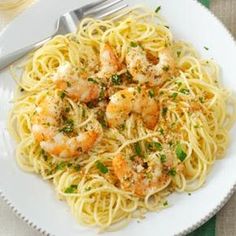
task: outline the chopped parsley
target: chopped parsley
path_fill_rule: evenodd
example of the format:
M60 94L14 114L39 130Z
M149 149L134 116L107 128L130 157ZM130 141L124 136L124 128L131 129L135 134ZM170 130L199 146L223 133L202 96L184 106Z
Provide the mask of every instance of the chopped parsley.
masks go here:
M141 87L139 86L137 87L138 93L141 93Z
M173 141L169 141L168 143L170 147L173 145Z
M71 87L71 83L67 81L68 82L66 82L68 87Z
M91 78L88 78L88 81L93 83L98 84L98 83L95 79Z
M94 103L91 101L87 103L88 108L94 108Z
M64 192L67 193L75 193L77 189L77 185L72 185L68 187L67 187Z
M138 44L132 41L131 43L130 41L130 46L133 47L137 47L138 45Z
M66 167L66 163L64 162L59 163L56 167L57 172L58 170L62 170Z
M134 144L135 153L139 156L142 156L142 150L140 144L138 142Z
M204 103L204 97L199 97L199 101L202 103Z
M146 175L148 179L152 179L153 177L152 173L148 172L150 173L147 173Z
M151 151L162 151L162 147L161 143L153 141L153 142L148 143L148 149Z
M159 131L161 135L164 135L164 131L163 128L160 128Z
M86 109L82 108L82 116L84 119L86 111L84 110Z
M181 90L180 88L180 92L187 95L190 93L189 89L182 88Z
M65 123L64 127L63 127L59 130L60 132L69 133L73 132L74 126L74 121L70 119L69 119L65 121Z
M127 79L127 80L132 81L132 76L128 70L125 74L125 75Z
M70 107L66 107L65 110L66 114L67 113L70 111Z
M46 153L42 148L41 151L41 155L42 155L44 160L47 161L48 159L48 157Z
M125 129L125 123L124 123L119 126L119 130L124 131Z
M166 107L165 106L162 110L162 116L165 117L168 111L168 108Z
M163 204L163 206L167 206L168 205L168 201L165 201Z
M174 92L171 96L173 99L174 100L177 98L178 94L177 92Z
M181 53L181 51L177 51L177 57L180 57Z
M132 155L131 157L130 155L130 160L133 161L135 160L136 155Z
M169 71L169 66L163 66L163 68L162 68L165 72Z
M121 85L122 82L121 77L120 75L114 74L116 75L112 75L111 80L114 85Z
M26 91L22 88L19 90L22 92Z
M60 91L59 94L60 98L63 99L64 99L64 98L66 95L64 91Z
M155 9L155 13L157 13L161 10L161 6L159 6Z
M107 128L107 126L108 126L106 121L105 118L105 112L103 111L98 111L97 115L97 119L102 126L103 128Z
M181 145L181 144L178 143L176 147L176 148L175 152L177 157L180 161L184 161L187 155L184 151Z
M74 168L76 171L80 171L81 169L81 167L78 163L75 167L74 165Z
M87 187L86 186L85 191L90 191L92 189L89 185L89 187Z
M99 96L99 101L103 100L105 97L105 87L103 86L101 86Z
M168 172L168 175L173 176L177 175L176 174L176 172L175 168L171 168Z
M204 49L208 51L210 49L208 47L204 46Z
M167 162L166 161L166 155L162 154L161 153L160 158L161 163Z
M155 93L153 89L151 89L151 91L150 89L148 93L151 98L153 98L155 95Z
M108 171L108 169L102 162L98 161L97 160L96 165L97 168L101 173L106 174Z

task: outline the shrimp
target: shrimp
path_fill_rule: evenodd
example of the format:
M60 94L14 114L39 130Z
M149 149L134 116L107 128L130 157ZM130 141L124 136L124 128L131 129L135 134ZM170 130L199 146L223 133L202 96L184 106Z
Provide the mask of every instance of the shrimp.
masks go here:
M131 112L135 113L140 115L146 127L150 129L154 129L157 123L159 111L159 109L156 101L148 95L146 89L142 89L139 91L134 88L130 88L119 91L110 97L110 101L106 109L106 115L108 123L110 127L117 127L123 124L128 117Z
M65 92L65 94L73 100L82 102L87 103L98 98L100 93L100 89L99 85L89 81L85 79L79 78L73 74L72 68L70 64L68 63L65 64L58 68L57 74L54 76L54 80L57 88Z
M131 47L128 52L126 58L127 69L133 77L133 79L137 81L141 84L148 82L150 79L148 75L148 70L151 66L147 59L146 53L145 52L141 47L137 46L135 47Z
M49 99L48 97L40 103L36 110L36 114L34 116L32 120L32 133L35 139L39 144L42 149L54 157L65 158L69 159L79 157L83 153L87 152L94 146L98 139L98 132L92 131L87 131L82 133L76 134L76 132L73 128L73 123L71 122L67 124L66 129L61 128L61 125L65 125L61 116L63 104L59 99L53 98Z
M120 183L120 187L126 191L132 192L138 196L143 197L159 188L161 186L165 184L168 180L168 176L163 173L162 166L160 160L156 158L146 163L141 157L135 157L132 161L124 158L122 155L118 155L113 159L112 164L114 172Z
M126 58L126 62L128 70L133 77L133 79L137 81L141 84L147 83L148 82L154 85L158 78L169 75L173 73L175 67L174 60L169 49L165 49L159 52L157 60L158 62L156 65L151 63L148 59L150 57L141 47L137 46L135 47L131 47L128 52ZM150 61L154 62L155 61L152 54L152 60Z
M97 73L98 77L103 78L109 78L114 74L118 72L121 66L117 57L114 51L110 45L108 44L104 44L101 48L100 52L100 56L101 70Z
M153 67L153 70L156 76L167 75L173 74L174 73L175 65L173 55L172 57L171 52L169 49L165 49L161 51L160 51L158 55L159 60L158 64Z
M79 156L83 153L85 153L89 151L93 146L97 140L99 134L94 131L86 131L88 132L81 133L75 137L70 138L67 136L61 133L57 133L53 138L47 141L43 141L39 143L42 149L48 153L53 156L56 156L60 158L74 158Z

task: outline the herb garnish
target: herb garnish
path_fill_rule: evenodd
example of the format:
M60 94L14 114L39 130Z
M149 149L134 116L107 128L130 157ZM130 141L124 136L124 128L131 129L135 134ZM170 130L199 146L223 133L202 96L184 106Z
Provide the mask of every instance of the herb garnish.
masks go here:
M59 94L60 98L63 99L64 99L64 98L66 95L64 91L60 91Z
M175 168L171 168L168 172L168 175L173 176L177 175L176 174L176 172Z
M131 43L130 41L130 46L133 47L137 47L138 45L138 44L132 41Z
M101 86L99 96L99 101L103 100L105 97L105 87L103 86Z
M112 75L111 80L114 85L120 85L122 83L121 76L116 74L114 75Z
M162 109L162 116L165 117L167 113L168 109L169 108L165 107Z
M178 94L177 92L174 92L171 96L173 99L174 100L177 98Z
M78 163L75 167L74 165L74 168L76 171L80 171L81 169L81 167Z
M162 68L165 72L169 71L169 66L163 66L163 68Z
M127 79L127 80L132 81L132 76L128 70L125 74L125 75Z
M69 119L65 121L65 124L63 128L59 129L60 132L63 132L68 133L73 132L74 125L74 121L70 119Z
M151 89L151 91L150 89L148 93L151 98L153 98L155 95L155 93L153 89Z
M180 92L187 95L190 93L189 89L182 88L181 90L180 88Z
M187 155L184 151L180 143L178 143L176 147L176 148L175 152L177 156L180 161L184 161Z
M161 6L159 6L155 9L155 13L157 13L161 10Z
M87 103L87 107L90 108L94 108L94 103L91 101Z
M97 169L99 169L101 173L106 174L108 171L108 169L102 162L98 161L97 160L96 165Z
M134 144L134 148L136 153L138 156L142 156L142 150L140 144L138 142Z
M88 81L93 83L98 84L98 83L95 79L91 78L88 78Z
M65 168L66 164L65 162L63 162L59 163L56 167L57 172L59 170L63 170Z
M67 187L64 192L67 193L72 193L76 192L77 188L77 185L72 185L68 187Z
M199 101L202 103L204 103L204 97L199 97Z
M148 143L148 149L151 151L161 151L162 150L162 146L161 143L153 141L153 142Z
M166 200L163 204L163 206L167 206L168 204L168 202Z
M166 161L166 155L162 154L161 153L160 158L161 163L167 162Z

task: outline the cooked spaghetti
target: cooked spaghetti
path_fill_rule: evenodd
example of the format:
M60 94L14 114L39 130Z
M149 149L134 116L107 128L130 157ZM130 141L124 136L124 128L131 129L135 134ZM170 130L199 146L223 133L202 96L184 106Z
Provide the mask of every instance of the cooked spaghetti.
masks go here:
M19 86L14 100L14 104L9 121L9 130L17 141L16 158L22 170L38 173L46 180L52 181L60 199L67 201L79 223L104 229L113 227L116 222L127 223L132 217L140 217L147 211L154 211L169 206L166 197L172 192L192 192L203 185L211 167L217 159L223 156L228 144L229 130L234 120L233 112L229 106L232 101L231 94L219 83L219 68L213 61L201 59L193 48L188 43L174 41L170 30L155 12L137 7L119 21L101 20L86 18L80 24L77 33L56 37L32 54L30 58L24 66L22 75L18 78L15 73L14 77Z

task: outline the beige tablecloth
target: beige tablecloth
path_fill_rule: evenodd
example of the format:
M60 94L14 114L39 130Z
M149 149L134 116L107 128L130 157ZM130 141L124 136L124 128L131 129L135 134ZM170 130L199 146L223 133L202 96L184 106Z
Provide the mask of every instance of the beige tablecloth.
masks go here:
M41 234L35 231L27 225L12 212L2 199L0 199L0 236L41 236ZM217 236L236 236L236 193L222 210L217 214ZM226 26L233 34L236 39L236 0L211 0L211 9L223 22ZM10 13L13 15L8 16L0 12L0 29L10 20L11 20L15 13Z

